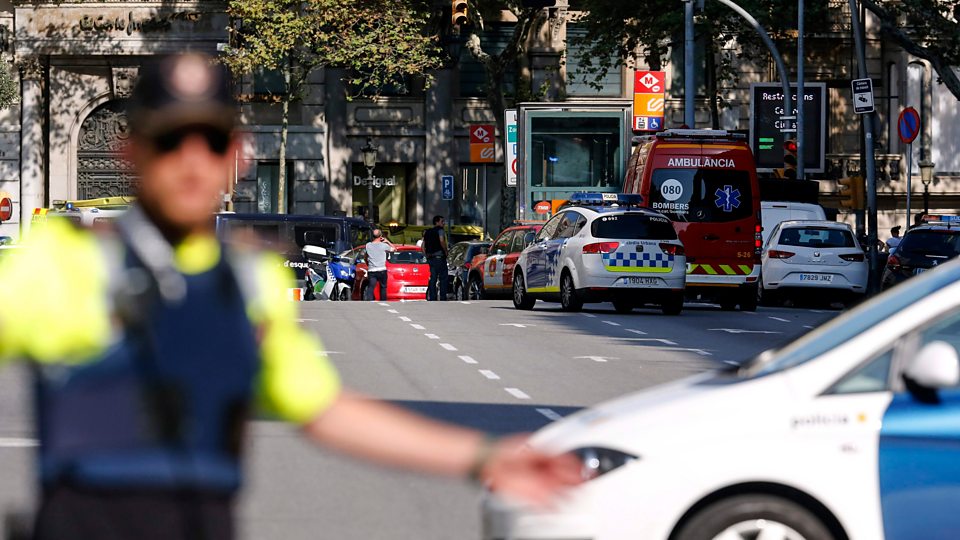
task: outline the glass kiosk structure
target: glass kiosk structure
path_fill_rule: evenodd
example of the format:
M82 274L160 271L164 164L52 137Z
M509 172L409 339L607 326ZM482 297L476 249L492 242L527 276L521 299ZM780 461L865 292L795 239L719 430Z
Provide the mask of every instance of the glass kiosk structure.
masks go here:
M522 220L547 220L571 194L579 192L621 192L626 165L631 149L631 102L618 100L599 102L523 103L518 106L518 174L517 197L518 218Z

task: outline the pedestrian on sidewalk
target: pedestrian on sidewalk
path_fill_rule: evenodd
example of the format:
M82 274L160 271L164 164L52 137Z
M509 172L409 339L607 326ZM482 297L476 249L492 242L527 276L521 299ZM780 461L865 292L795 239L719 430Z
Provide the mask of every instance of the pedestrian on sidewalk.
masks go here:
M316 337L299 326L297 304L280 300L295 279L278 256L218 241L213 221L224 191L231 190L236 156L242 145L235 126L236 110L227 73L209 57L194 54L167 57L143 66L128 106L130 132L126 154L138 178L137 201L111 232L84 230L66 220L53 219L33 232L23 253L0 260L0 295L14 308L0 310L0 359L28 359L35 377L40 499L34 534L35 540L233 540L234 508L240 487L244 426L253 407L300 426L302 435L315 442L370 461L424 472L478 480L496 491L542 504L579 480L579 461L569 455L551 456L526 448L523 435L494 440L479 432L438 422L345 390ZM50 287L48 273L39 269L62 269L57 287Z
M886 251L890 254L894 254L902 240L900 234L901 226L895 226L890 230L892 236L885 243Z
M438 215L433 218L433 227L425 231L423 235L423 242L421 248L427 258L430 271L430 276L427 291L427 301L447 300L448 284L448 274L447 261L448 245L444 229L445 221L443 217Z
M379 301L387 301L387 287L388 275L386 263L388 253L396 251L395 246L388 240L384 236L380 229L373 229L372 234L372 240L366 244L367 262L367 283L365 299L371 301L375 300L374 291L379 285Z

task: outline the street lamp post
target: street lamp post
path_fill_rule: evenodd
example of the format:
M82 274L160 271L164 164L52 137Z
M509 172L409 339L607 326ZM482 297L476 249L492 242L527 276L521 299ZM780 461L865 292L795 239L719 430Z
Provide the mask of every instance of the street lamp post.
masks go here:
M363 163L367 170L367 177L364 182L366 183L368 190L368 220L372 225L374 222L374 212L373 208L374 204L373 189L375 180L373 174L377 159L378 148L373 145L372 137L367 137L366 145L361 148Z
M921 173L921 178L924 188L924 214L929 213L929 184L932 182L935 164L927 160L919 162L919 166Z

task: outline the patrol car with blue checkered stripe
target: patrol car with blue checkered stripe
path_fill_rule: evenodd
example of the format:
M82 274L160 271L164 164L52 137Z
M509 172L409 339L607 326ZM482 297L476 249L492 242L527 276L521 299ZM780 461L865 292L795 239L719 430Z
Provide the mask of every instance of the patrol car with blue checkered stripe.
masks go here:
M686 274L686 261L684 249L669 219L658 212L640 207L642 200L637 194L579 193L573 196L544 225L532 243L521 253L514 270L512 287L514 304L519 309L531 309L537 300L559 301L564 310L577 311L587 302L612 302L618 312L625 313L647 304L659 306L667 314L678 314L682 311Z

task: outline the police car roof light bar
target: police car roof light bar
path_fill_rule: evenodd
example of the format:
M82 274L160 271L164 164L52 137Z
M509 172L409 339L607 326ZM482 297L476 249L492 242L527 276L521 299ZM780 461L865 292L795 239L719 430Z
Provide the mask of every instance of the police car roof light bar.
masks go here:
M638 194L614 193L580 192L572 194L564 206L585 206L608 207L614 206L628 208L641 206L643 201L642 196Z

